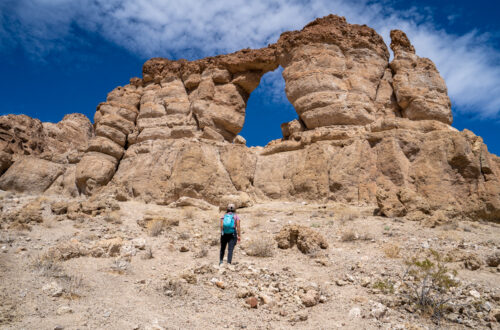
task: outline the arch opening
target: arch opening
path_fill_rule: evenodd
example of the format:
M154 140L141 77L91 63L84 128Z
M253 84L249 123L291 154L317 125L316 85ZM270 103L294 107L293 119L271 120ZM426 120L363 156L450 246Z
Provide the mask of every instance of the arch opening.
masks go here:
M256 89L251 94L247 103L244 126L242 130L239 134L245 138L248 146L264 146L269 142L273 140L282 138L281 124L299 118L292 104L288 101L285 91L285 82L282 73L283 69L280 65L276 70L268 72L262 76L260 83Z

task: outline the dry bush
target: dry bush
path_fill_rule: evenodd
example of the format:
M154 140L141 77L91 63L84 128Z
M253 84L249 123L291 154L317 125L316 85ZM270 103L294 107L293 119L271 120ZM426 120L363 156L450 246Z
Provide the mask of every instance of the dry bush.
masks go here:
M268 237L258 237L260 238L255 238L249 241L246 245L245 251L249 256L264 257L272 257L274 254L274 248L275 242L272 238Z
M161 234L165 226L165 221L164 223L163 219L154 219L150 221L149 221L147 225L148 234L153 237L157 236Z
M141 259L146 260L148 260L154 258L153 251L152 253L152 248L149 246L148 246L145 251L141 256Z
M129 265L129 262L123 259L117 258L112 263L110 267L110 272L122 275L126 273L128 269Z
M248 227L253 230L259 228L261 224L261 220L260 222L259 218L253 218L249 223ZM248 222L247 220L246 222Z
M196 214L195 210L191 208L186 208L188 209L184 209L182 213L183 213L183 217L188 220L192 220L194 219Z
M179 279L165 279L162 283L160 287L160 291L167 296L171 297L174 296L183 296L187 294L187 290Z
M354 209L346 207L347 208L341 208L336 211L336 215L337 219L341 222L342 226L345 222L354 220L360 217L361 215L359 211L359 210Z
M195 259L196 258L203 258L207 256L208 254L208 250L204 248L201 249L197 252L194 254Z
M383 251L386 256L386 257L395 259L399 257L399 254L401 249L398 245L394 244L387 244L383 247Z
M117 224L122 224L123 220L122 222L121 216L119 211L111 211L113 212L108 212L104 215L103 219L108 223Z
M183 232L179 234L178 238L181 240L187 240L191 237L189 233L187 232Z
M359 233L353 230L354 229L349 229L345 231L343 231L341 237L341 241L345 242L349 242L358 240L362 240L366 241L371 240L373 239L371 235L365 232L366 233Z
M62 286L64 289L64 293L63 297L70 300L74 300L79 298L82 296L83 286L83 277L79 275L67 276L68 275L61 277L62 282Z
M352 230L346 230L348 231L344 231L341 236L341 241L346 242L354 241L358 238L357 237L356 233Z
M261 218L266 216L269 214L264 210L258 210L255 214L256 217Z
M49 217L51 218L47 218L43 221L42 225L47 228L50 229L55 227L57 223L57 220L53 217Z
M58 277L62 276L62 269L61 265L55 258L51 258L50 255L39 255L31 259L31 265L41 276L50 277Z

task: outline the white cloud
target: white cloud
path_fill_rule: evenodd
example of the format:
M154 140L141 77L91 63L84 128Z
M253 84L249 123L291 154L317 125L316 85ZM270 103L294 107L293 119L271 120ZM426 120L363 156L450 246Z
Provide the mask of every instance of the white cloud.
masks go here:
M446 80L455 110L473 113L483 117L500 115L500 67L498 63L500 51L488 46L484 34L473 31L465 35L458 36L436 28L428 9L418 10L414 8L404 11L396 11L389 9L387 0L380 4L365 1L323 0L300 1L292 0L209 0L205 1L191 0L176 1L170 0L5 0L0 5L0 47L4 49L19 44L31 54L42 58L51 52L60 50L70 43L79 42L72 27L78 27L98 34L111 42L123 47L143 58L155 56L195 58L235 51L246 47L259 48L276 41L282 32L293 29L299 29L314 18L333 13L345 16L350 23L366 24L374 28L389 42L389 30L396 28L404 30L415 45L418 54L432 59ZM270 84L276 88L281 88L280 82Z

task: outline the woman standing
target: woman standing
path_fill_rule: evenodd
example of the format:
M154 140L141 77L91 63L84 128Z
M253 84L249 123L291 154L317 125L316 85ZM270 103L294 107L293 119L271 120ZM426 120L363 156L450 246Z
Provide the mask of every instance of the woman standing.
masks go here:
M219 265L222 265L224 257L226 246L228 246L228 252L227 263L230 264L232 263L232 257L234 249L238 241L239 244L241 238L240 223L240 219L235 212L235 204L228 204L227 211L224 216L220 218L221 239L220 258Z

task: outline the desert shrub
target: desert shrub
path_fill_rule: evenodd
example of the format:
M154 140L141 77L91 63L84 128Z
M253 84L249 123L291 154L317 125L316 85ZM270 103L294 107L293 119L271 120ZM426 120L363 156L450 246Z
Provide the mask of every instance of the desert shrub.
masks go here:
M446 266L440 254L436 251L429 249L429 256L422 259L415 257L406 262L407 269L403 277L403 284L402 286L405 290L409 302L426 314L436 318L440 318L446 309L448 303L452 298L450 289L457 286L459 283L452 278L456 275L456 271L450 271Z
M175 296L182 296L187 294L187 290L179 279L166 279L161 283L160 287L160 291L165 295L170 297Z
M387 258L398 258L401 249L398 245L394 244L387 244L383 247L383 251Z
M119 258L113 260L110 267L110 271L113 273L119 274L122 275L126 273L129 267L129 263L127 260Z
M258 237L260 238L255 238L249 241L247 245L245 250L247 254L251 256L262 257L272 257L274 254L274 249L275 241L268 237Z
M387 294L391 293L390 294L394 293L394 286L393 282L386 279L384 280L377 280L372 286L373 289L380 290L382 293Z
M38 272L39 275L47 277L57 277L61 276L62 272L62 268L60 263L55 258L51 258L50 255L40 255L35 257L31 261L31 265L33 269Z
M319 228L322 226L318 223L312 223L310 226L313 228Z
M164 219L154 219L147 223L148 234L154 237L160 235L164 229L165 223L163 220Z
M82 296L81 291L82 293L83 281L83 277L79 275L74 275L68 276L66 275L61 278L63 289L64 287L64 293L63 297L70 300L74 300L79 298Z
M371 235L365 232L366 233L359 233L353 230L354 229L349 229L347 230L342 232L341 239L341 241L345 242L349 242L359 240L370 240L372 239Z
M182 240L188 240L190 238L190 234L187 232L183 232L179 234L179 239Z
M361 215L359 211L351 208L345 207L347 208L342 208L337 210L336 212L336 216L339 221L343 224L348 221L351 221L356 219L360 217Z
M148 260L154 258L153 252L151 247L149 245L141 256L141 259L146 260Z
M183 216L185 219L192 220L194 219L196 214L195 210L191 208L188 208L183 210Z
M208 250L204 248L201 249L197 252L194 254L195 259L196 258L203 258L207 256L208 254Z
M107 223L117 224L121 224L122 222L121 216L119 211L112 211L106 213L103 218Z
M341 236L341 241L346 242L354 241L358 238L357 237L356 233L352 230L346 230L348 231L344 231Z

